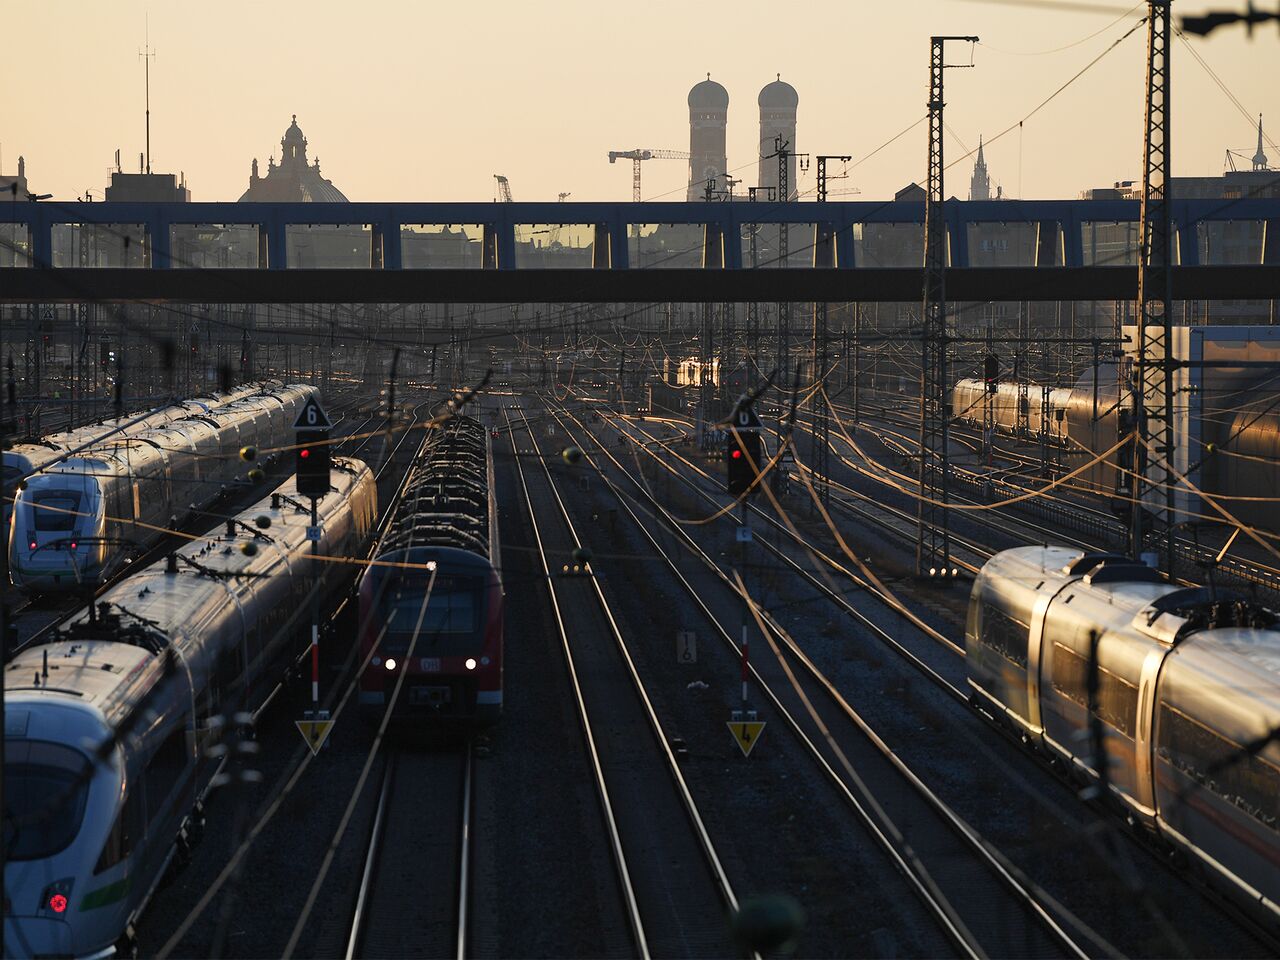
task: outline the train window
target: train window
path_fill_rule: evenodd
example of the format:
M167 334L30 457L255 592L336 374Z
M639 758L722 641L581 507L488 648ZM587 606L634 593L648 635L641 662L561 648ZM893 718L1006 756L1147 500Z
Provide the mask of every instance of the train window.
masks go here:
M1124 679L1099 666L1096 716L1123 735L1132 739L1138 701L1137 688ZM1083 707L1087 707L1088 660L1062 644L1055 642L1052 667L1053 687L1061 695Z
M40 741L6 741L4 771L4 835L7 858L14 861L43 859L53 856L68 846L78 834L85 810L89 786L88 775L89 759L79 751L62 745Z
M74 530L81 499L80 495L74 491L59 490L35 493L31 499L35 530L46 532L69 531Z
M1163 702L1160 706L1156 754L1160 760L1174 767L1203 787L1272 830L1280 832L1280 815L1277 811L1276 797L1280 795L1280 769L1262 757L1250 755L1244 747L1218 734Z
M149 817L154 820L172 791L187 771L188 762L186 730L188 718L184 716L156 751L149 762L144 776Z
M1029 627L1016 619L1009 616L990 603L984 603L982 609L981 632L981 642L997 652L1006 659L1025 669L1027 665L1027 651L1029 639Z
M118 814L94 870L95 875L109 869L128 857L132 851L135 842L141 834L142 817L140 807L140 794L135 790L129 790Z

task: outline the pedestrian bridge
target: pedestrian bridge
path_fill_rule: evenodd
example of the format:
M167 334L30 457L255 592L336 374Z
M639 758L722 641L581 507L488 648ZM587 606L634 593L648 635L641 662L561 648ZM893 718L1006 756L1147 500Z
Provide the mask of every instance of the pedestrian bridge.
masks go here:
M920 202L394 203L0 203L0 302L163 301L226 302L587 302L914 301L922 297L924 204ZM1132 299L1137 295L1138 202L1121 200L952 202L943 205L948 243L947 296L955 301ZM1172 279L1175 299L1280 299L1280 199L1174 200L1176 256Z

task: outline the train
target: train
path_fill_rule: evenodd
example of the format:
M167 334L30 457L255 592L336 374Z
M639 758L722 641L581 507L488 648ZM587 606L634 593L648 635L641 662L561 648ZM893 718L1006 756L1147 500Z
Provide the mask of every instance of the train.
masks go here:
M26 477L15 495L9 547L12 583L29 593L57 593L96 588L126 562L132 552L143 552L186 515L206 508L252 467L238 456L242 446L254 446L264 451L286 447L292 442L294 422L301 408L319 392L311 385L296 384L268 388L231 402L136 433L113 437Z
M1031 742L1035 748L1083 779L1103 783L1124 814L1194 864L1280 933L1280 616L1243 596L1210 588L1182 588L1165 581L1155 570L1116 554L1093 553L1062 547L1030 546L997 552L977 574L970 598L965 635L968 680L975 705Z
M1254 384L1205 387L1200 390L1197 411L1177 429L1192 431L1193 437L1179 436L1175 462L1204 492L1221 496L1223 505L1242 523L1280 534L1280 424L1271 379L1264 379L1261 386ZM1115 371L1103 368L1096 379L1089 370L1074 388L1048 388L1048 425L1042 424L1044 387L1029 383L1024 399L1018 383L1001 381L992 397L995 429L1001 433L1039 440L1042 430L1050 441L1064 448L1068 466L1085 466L1072 483L1113 499L1117 513L1126 510L1131 495L1129 471L1133 469L1133 450L1125 445L1110 458L1089 463L1134 428L1129 391L1117 385ZM953 419L977 427L983 426L985 383L977 378L956 381L951 396ZM1197 513L1213 517L1215 512L1187 491L1179 489L1177 507L1188 519ZM1226 372L1213 367L1213 372L1225 382Z
M481 422L459 414L441 423L409 469L400 500L372 564L363 572L359 588L359 631L364 670L360 678L359 703L366 718L380 719L389 708L396 724L481 724L495 721L501 714L503 697L504 597L499 568L499 526L493 485L491 438ZM402 674L406 674L396 703L388 703Z
M5 500L3 522L8 524L12 510L11 500L19 482L29 475L49 466L71 452L97 443L106 434L121 437L141 433L186 417L206 414L215 408L282 385L277 381L262 381L167 404L148 411L135 411L122 416L103 419L65 431L47 435L37 440L23 440L12 444L2 452L2 481Z
M254 711L270 697L291 658L305 648L309 590L336 593L354 581L352 564L310 561L310 504L291 480L270 496L232 519L226 529L200 538L106 591L99 603L44 644L24 650L5 666L5 956L101 957L132 953L133 924L174 858L188 849L203 823L201 805L216 768L211 748L236 711ZM331 492L317 501L321 555L362 558L377 519L377 491L371 471L359 460L334 458Z

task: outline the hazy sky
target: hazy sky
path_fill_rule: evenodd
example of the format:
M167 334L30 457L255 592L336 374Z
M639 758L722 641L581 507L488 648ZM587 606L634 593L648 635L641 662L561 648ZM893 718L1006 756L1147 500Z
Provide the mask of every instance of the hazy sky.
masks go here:
M147 16L152 46L152 164L155 171L184 171L195 200L234 200L245 190L253 157L265 167L294 113L327 177L352 200L492 199L494 172L509 176L516 200L552 200L569 190L573 200L630 200L630 163L608 164L609 149L688 148L687 90L708 72L729 90L729 164L748 185L754 183L758 130L757 92L779 72L799 90L799 150L863 157L925 113L930 34L978 34L973 69L947 71L948 160L1021 118L1124 33L1142 13L1122 0L1111 15L957 0L694 3L686 1L365 0L175 2L43 0L22 7L19 29L7 29L0 66L0 165L10 174L23 153L33 189L65 199L90 191L100 200L117 146L131 171L144 144L142 47ZM1039 113L986 150L991 175L1011 196L1074 197L1081 188L1139 176L1146 28L1139 29ZM1227 147L1253 153L1256 131L1178 40L1174 52L1174 162L1176 175L1219 174ZM1268 115L1270 138L1280 143L1280 38L1273 26L1247 40L1241 27L1190 41L1249 112ZM834 183L880 199L924 175L925 133L923 124ZM644 165L644 196L683 198L686 163L654 160ZM1178 0L1174 12L1244 8L1243 0ZM967 196L970 161L948 172L948 195ZM971 50L957 43L950 58L968 64ZM812 170L799 187L812 188Z

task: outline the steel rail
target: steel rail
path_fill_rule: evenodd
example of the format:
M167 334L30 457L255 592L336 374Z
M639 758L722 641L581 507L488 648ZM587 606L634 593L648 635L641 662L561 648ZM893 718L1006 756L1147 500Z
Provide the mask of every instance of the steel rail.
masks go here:
M625 912L638 955L646 960L650 957L646 936L613 808L595 736L591 725L568 637L564 619L556 593L544 543L538 524L521 459L518 454L514 458L539 557L569 674L580 722L591 763L597 795L600 801L615 865ZM510 413L503 409L510 436L512 428Z
M710 865L721 895L730 911L738 910L738 901L668 740L609 603L597 578L591 575L590 580L601 609L608 621L616 645L626 665L635 690L641 701L652 732L661 750L700 845ZM576 547L582 548L582 543L541 451L535 434L529 429L530 437L551 490Z
M1014 875L1013 865L986 844L976 830L930 789L856 711L771 614L761 610L764 621L826 695L961 840L1032 913L1054 939L1070 953L1079 958L1090 956L1062 927L1041 902L1048 894ZM986 954L908 846L904 855L912 861L910 868L896 848L890 847L889 852L908 874L914 888L950 935L958 938L958 945L976 955ZM590 455L584 453L629 515L732 652L738 653L736 642L616 488ZM798 720L784 707L776 693L752 665L753 678L823 770L832 777L878 840L886 837L803 730ZM646 498L660 521L677 535L677 539L737 597L747 600L716 561L705 552L654 498L646 493ZM865 796L901 842L903 836L881 805L870 795ZM607 449L601 451L642 493L645 489ZM587 429L574 415L565 412L582 429ZM1061 905L1053 904L1055 909L1063 913Z

